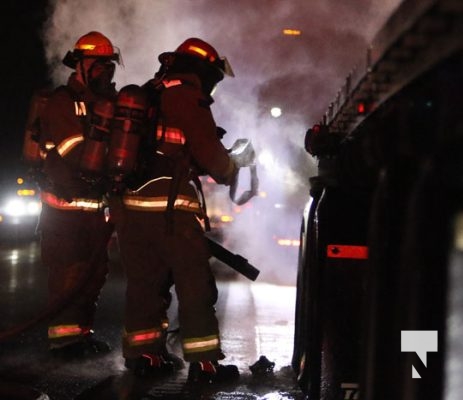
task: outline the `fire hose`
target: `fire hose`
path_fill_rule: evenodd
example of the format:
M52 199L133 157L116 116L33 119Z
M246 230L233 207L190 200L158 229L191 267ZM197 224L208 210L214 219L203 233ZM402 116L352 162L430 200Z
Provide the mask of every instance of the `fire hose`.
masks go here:
M89 268L88 273L81 276L74 286L61 296L51 303L41 312L31 319L21 324L19 324L4 331L0 332L0 342L6 341L19 334L32 328L40 323L51 319L63 308L72 301L74 300L75 296L86 284L92 278L95 268ZM226 264L250 280L255 281L259 275L260 271L249 263L245 258L240 255L234 254L222 246L211 239L207 238L208 244L214 257ZM98 246L91 258L90 263L92 264L99 261L102 251L106 251L106 241L102 246Z
M80 276L78 280L73 287L52 302L41 312L31 319L21 324L19 324L4 331L0 332L0 342L3 342L19 334L32 328L42 322L50 320L52 318L75 298L76 294L90 281L96 268L89 268L87 273ZM99 246L95 246L95 250L91 256L89 263L92 264L96 263L100 258L103 251L106 251L107 240Z

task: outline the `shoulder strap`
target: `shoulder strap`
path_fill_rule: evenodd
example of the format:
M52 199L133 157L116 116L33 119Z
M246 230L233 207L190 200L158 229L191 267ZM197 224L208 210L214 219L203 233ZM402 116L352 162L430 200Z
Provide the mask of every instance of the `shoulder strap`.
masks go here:
M78 101L80 97L76 91L67 85L60 85L62 86L58 86L55 90L55 92L60 92L58 91L65 92L75 101Z

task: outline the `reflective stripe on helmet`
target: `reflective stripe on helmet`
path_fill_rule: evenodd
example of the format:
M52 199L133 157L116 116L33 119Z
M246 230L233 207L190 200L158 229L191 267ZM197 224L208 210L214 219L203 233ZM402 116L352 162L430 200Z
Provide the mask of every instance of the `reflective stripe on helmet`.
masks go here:
M184 41L175 51L175 53L186 54L203 59L216 68L218 68L221 72L225 74L233 77L234 75L232 68L226 57L220 57L217 51L213 46L206 42L198 38L189 38Z
M115 51L114 47L111 42L106 36L99 32L95 31L91 31L78 39L73 49L82 52L83 56L90 57L101 57L116 58L117 55Z
M152 343L161 338L163 334L162 328L151 328L149 329L142 330L131 332L125 332L124 335L126 342L131 346L137 346Z
M118 48L113 46L110 40L106 36L99 32L95 31L91 31L78 39L72 51L69 50L62 61L68 67L75 69L78 62L86 58L100 58L106 60L115 60L118 64L123 62Z
M201 56L205 58L209 55L208 54L207 51L206 51L201 48L197 46L190 45L187 50L190 52L197 53ZM214 61L216 57L213 55L210 56L210 61Z
M176 50L177 53L183 53L192 55L197 57L206 59L212 63L219 58L218 53L214 47L208 43L198 38L189 38L182 43Z
M156 135L158 140L162 139L162 138L164 134L164 142L168 143L179 144L183 145L186 141L183 131L177 128L173 128L167 127L163 133L163 128L160 124L157 128L157 132Z
M123 197L123 202L127 207L128 209L146 211L164 211L167 209L168 201L168 196L151 197L127 195ZM185 196L178 195L174 202L174 209L195 212L201 212L200 202L197 199Z
M94 211L102 210L105 204L101 201L93 199L73 198L71 202L67 202L66 200L62 199L51 193L47 192L41 192L41 201L45 204L57 209L68 210Z
M210 335L210 336L195 338L185 338L183 341L183 349L185 354L195 353L200 352L205 352L218 349L220 348L220 341L218 335Z
M92 331L88 328L83 328L76 324L69 324L71 325L66 325L50 326L48 329L48 338L53 339L64 337L74 336L78 336L90 333Z

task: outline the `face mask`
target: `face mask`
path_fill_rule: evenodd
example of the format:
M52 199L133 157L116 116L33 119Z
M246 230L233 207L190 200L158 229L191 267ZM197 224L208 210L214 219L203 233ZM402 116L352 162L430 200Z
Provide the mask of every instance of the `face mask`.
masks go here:
M104 95L108 93L112 87L112 80L114 76L115 69L115 65L113 62L106 60L96 60L91 66L88 71L88 87L96 94Z

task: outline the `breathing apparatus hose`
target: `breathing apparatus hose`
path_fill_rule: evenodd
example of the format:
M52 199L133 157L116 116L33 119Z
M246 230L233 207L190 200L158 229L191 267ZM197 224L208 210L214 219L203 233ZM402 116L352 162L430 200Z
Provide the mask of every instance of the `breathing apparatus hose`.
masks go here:
M79 278L73 287L52 302L41 312L29 320L0 332L0 343L7 341L45 321L49 320L58 314L62 309L73 301L75 297L93 276L94 272L97 268L88 268L88 272ZM92 265L99 261L104 251L107 251L107 244L109 240L108 236L103 244L103 239L95 249L90 258L89 263Z

